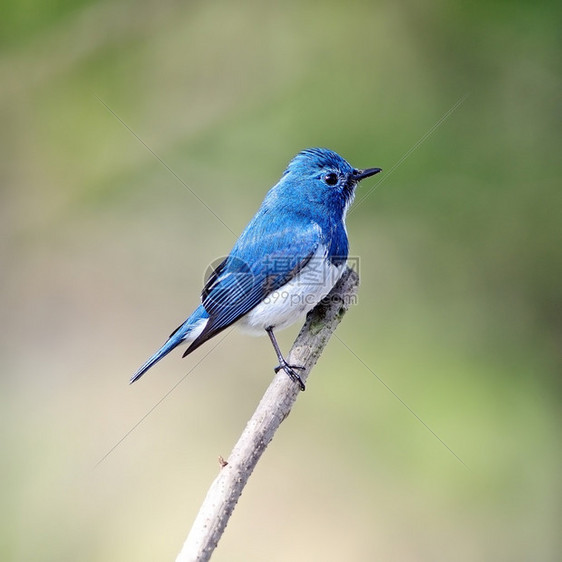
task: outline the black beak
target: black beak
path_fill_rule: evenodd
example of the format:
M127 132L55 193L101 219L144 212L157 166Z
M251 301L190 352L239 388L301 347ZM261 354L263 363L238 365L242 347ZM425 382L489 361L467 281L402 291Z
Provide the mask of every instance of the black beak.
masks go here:
M364 179L372 176L382 171L382 169L378 168L368 168L370 169L360 170L354 170L353 173L353 179L356 181L360 181Z

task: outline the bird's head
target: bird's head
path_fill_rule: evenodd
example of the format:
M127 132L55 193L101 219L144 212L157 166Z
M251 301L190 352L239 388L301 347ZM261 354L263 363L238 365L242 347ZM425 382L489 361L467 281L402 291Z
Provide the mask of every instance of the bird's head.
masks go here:
M285 171L281 182L292 187L296 195L311 202L318 202L332 208L336 207L345 212L353 200L356 187L359 181L382 171L380 168L357 169L352 167L346 160L332 150L321 148L310 148L302 151L294 157Z

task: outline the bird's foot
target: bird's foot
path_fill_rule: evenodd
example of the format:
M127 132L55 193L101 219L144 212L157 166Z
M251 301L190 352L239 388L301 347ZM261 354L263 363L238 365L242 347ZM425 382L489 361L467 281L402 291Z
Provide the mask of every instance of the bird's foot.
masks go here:
M306 368L302 366L290 365L284 360L281 364L274 368L275 373L277 373L283 369L292 381L298 384L301 391L305 391L306 387L300 376L295 370L303 370Z

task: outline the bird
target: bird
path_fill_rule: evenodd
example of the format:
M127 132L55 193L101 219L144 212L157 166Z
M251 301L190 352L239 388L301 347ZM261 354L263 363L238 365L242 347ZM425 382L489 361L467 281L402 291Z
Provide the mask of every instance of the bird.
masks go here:
M285 328L301 319L329 293L344 272L348 256L349 245L345 221L347 212L353 201L358 182L383 171L379 168L358 169L353 167L340 155L328 148L309 148L299 152L290 162L278 182L267 193L257 212L235 243L230 253L212 272L201 293L201 303L194 311L168 338L159 350L146 361L130 379L130 383L137 381L153 366L180 344L188 344L184 357L233 324L252 335L268 334L279 362L275 372L282 370L304 391L305 386L298 372L303 366L291 365L284 358L273 332Z

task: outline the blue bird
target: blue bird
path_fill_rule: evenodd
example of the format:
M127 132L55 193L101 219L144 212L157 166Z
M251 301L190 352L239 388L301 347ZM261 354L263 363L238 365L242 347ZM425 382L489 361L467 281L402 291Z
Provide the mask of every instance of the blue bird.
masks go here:
M284 328L300 319L328 294L343 273L348 255L348 241L345 223L346 213L353 200L358 182L380 172L381 168L356 169L335 152L322 148L310 148L302 151L293 158L279 181L267 194L259 210L238 239L229 255L212 273L201 294L201 303L186 321L175 330L161 348L143 364L131 379L131 383L137 380L152 366L180 344L189 344L183 358L233 323L253 334L267 333L275 350L279 363L274 372L283 371L305 391L303 382L297 371L301 367L288 364L282 354L273 331Z

